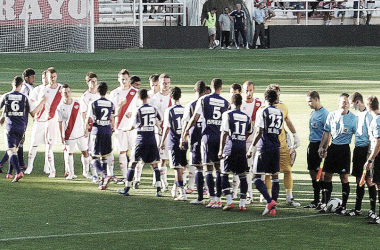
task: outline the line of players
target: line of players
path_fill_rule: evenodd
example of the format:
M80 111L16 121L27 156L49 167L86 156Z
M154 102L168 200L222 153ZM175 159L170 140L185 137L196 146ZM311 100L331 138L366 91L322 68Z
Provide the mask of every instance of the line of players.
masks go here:
M338 109L329 113L321 104L319 94L315 91L310 91L307 95L306 99L307 103L313 110L310 117L309 127L310 131L308 151L307 157L308 167L312 181L314 193L314 200L304 208L317 208L321 214L328 211L326 204L330 199L333 188L332 179L334 173L339 173L342 186L342 203L335 211L336 214L343 214L347 216L357 216L362 214L362 203L365 191L365 186L361 183L361 179L365 180L368 188L370 203L370 209L366 218L370 220L368 224L380 224L380 208L378 217L375 212L376 202L376 197L378 197L380 205L380 157L378 153L380 149L380 118L379 103L377 97L370 95L364 101L363 97L360 93L356 92L351 95L343 92L339 97ZM356 198L355 207L351 210L347 211L346 207L348 198L350 193L350 188L348 179L350 171L351 152L349 145L354 134L355 134L355 146L352 160L353 166L351 174L356 177ZM318 183L317 179L317 172L321 170L320 167L323 168L322 178ZM356 115L349 111L349 107L358 111ZM322 166L320 166L322 159L325 159ZM322 190L322 198L320 196Z
M48 68L42 75L42 84L33 89L35 71L31 69L24 71L23 93L29 96L33 103L45 102L42 109L36 113L32 134L32 142L28 157L28 167L25 173L30 174L33 169L33 164L38 145L46 144L46 157L44 170L53 179L56 175L52 147L60 137L65 146L64 155L67 179L75 178L74 172L73 153L76 144L82 152L83 175L88 178L97 177L97 171L102 174L100 189L105 189L111 175L113 177L113 165L112 146L111 141L98 135L104 134L109 137L115 129L116 148L120 155L120 166L123 176L126 180L126 188L122 193L126 195L131 184L132 169L137 168L134 187L138 187L142 164L138 160L130 162L131 169L127 171L128 166L126 152L131 149L134 154L136 150L134 144L137 137L141 139L142 131L132 130L133 126L141 125L141 118L137 119L136 112L138 105L137 95L141 80L137 76L130 77L129 72L124 69L119 72L118 79L120 86L110 93L111 103L94 102L98 99L104 102L98 88L96 74L89 72L86 77L88 89L82 96L80 102L72 99L70 86L57 83L58 74L54 68ZM229 109L229 103L221 97L222 83L221 79L213 79L212 85L214 97L207 96L199 101L190 102L184 110L184 126L180 134L184 141L192 127L190 142L192 152L196 151L190 165L190 173L197 171L198 198L191 203L204 204L203 195L203 167L207 168L206 181L210 195L210 202L206 207L221 207L222 178L220 169L219 158L224 158L218 152L222 114ZM186 192L183 187L182 168L187 166L171 154L174 145L168 143L174 137L170 131L170 140L162 140L158 136L164 127L164 139L166 139L171 127L165 109L172 107L171 103L180 102L170 95L170 77L166 74L151 76L150 81L151 89L148 93L149 101L157 110L157 115L160 119L160 128L154 128L155 136L160 145L160 162L158 166L154 165L156 181L161 180L157 185L158 195L161 188L168 188L167 177L166 160L170 158L170 166L176 169L176 182L172 191L175 195L177 186L181 192L177 200L186 200ZM295 206L301 205L293 200L292 191L291 166L284 130L275 129L276 133L282 132L280 137L282 155L280 165L285 174L285 184L287 195L287 204ZM257 109L264 104L262 100L253 97L254 87L253 82L244 82L243 87L246 96L244 102L239 106L250 118L250 126L254 125ZM295 147L299 146L299 139L287 114L287 107L280 102L277 106L282 105L280 109L284 115L284 119L295 138ZM198 82L195 89L197 98L205 94L205 83ZM250 173L248 178L243 178L243 184L248 181L248 203L252 194L252 177ZM266 179L268 188L273 182L274 190L278 190L278 178ZM241 208L245 207L246 190L241 195ZM276 94L280 95L280 89L278 85L270 85ZM213 166L216 170L216 195L214 188ZM7 178L12 178L12 166L8 170ZM254 136L250 136L245 143L247 148ZM195 143L195 131L202 134ZM92 163L91 165L88 148L92 149ZM144 116L144 122L151 124L149 117ZM92 135L90 141L87 134L93 127ZM190 186L194 181L194 175L190 174ZM242 176L235 175L235 179L242 179ZM237 181L233 192L237 193ZM271 203L271 198L267 198L267 203ZM241 141L243 136L237 136ZM260 178L254 178L256 183ZM94 121L95 127L90 126ZM207 114L211 117L206 120ZM160 175L156 174L159 168ZM206 99L208 103L202 103ZM195 190L191 187L190 192Z

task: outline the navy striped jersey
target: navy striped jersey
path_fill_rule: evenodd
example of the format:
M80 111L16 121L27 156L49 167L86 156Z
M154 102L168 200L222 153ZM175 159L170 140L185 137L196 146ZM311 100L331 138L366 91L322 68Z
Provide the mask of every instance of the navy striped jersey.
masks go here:
M5 106L4 112L6 117L5 122L5 130L10 131L25 132L28 122L28 116L30 111L34 109L34 107L30 100L23 94L17 91L13 91L5 94L1 97L0 102L0 109Z
M139 109L134 110L131 119L132 117L132 126L137 129L137 133L136 142L137 144L142 143L148 142L151 143L156 143L155 135L155 131L156 119L160 120L161 119L158 112L156 108L148 104L143 104L143 105L138 108Z
M203 118L204 117L200 116L194 127L191 128L189 132L190 140L190 145L200 145L202 134L202 124ZM198 100L199 99L195 100L186 104L184 112L184 115L182 119L183 122L189 122L191 118L194 114L196 104Z
M283 124L283 115L280 109L274 106L267 106L259 109L257 113L255 127L263 128L263 133L261 138L257 146L257 150L261 151L265 151L269 149L276 148L280 148L280 142L278 137L281 133Z
M165 128L169 127L170 129L169 131L169 135L167 139L169 139L168 144L168 149L172 149L175 147L179 147L179 143L181 135L182 129L182 120L184 113L184 107L181 105L173 105L165 110L164 117L164 123L163 127Z
M94 123L93 128L91 132L93 134L102 134L111 135L112 133L111 119L111 115L114 115L115 111L115 108L113 103L109 100L105 98L101 98L91 103L89 111L87 116L92 118L92 119Z

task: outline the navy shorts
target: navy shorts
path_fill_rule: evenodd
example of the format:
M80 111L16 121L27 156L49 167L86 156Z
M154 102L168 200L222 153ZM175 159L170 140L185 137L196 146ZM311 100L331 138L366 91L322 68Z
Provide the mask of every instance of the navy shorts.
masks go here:
M356 177L361 177L361 176L363 172L363 167L367 160L369 146L364 146L366 147L355 147L353 153L353 157L352 161L353 165L352 172L351 174Z
M182 150L178 147L174 147L171 149L169 149L169 156L170 164L170 168L174 169L183 167L187 166L187 162L188 163L186 158L187 154L187 150Z
M131 163L135 163L141 161L150 164L158 162L160 160L158 148L155 140L150 143L136 144L135 144L132 149L131 153L130 160Z
M349 174L350 172L350 167L351 155L350 148L348 144L343 145L339 145L331 144L328 149L327 152L327 157L325 158L323 171L329 173Z
M7 134L8 149L16 147L18 147L20 143L23 138L24 132L14 131L7 131L6 136Z
M278 148L272 148L272 149L265 151L257 151L255 156L253 168L253 173L256 174L275 174L280 172L280 149Z
M308 170L312 170L316 171L319 170L320 165L322 160L323 159L319 157L318 151L320 143L321 142L310 142L310 143L307 150L307 158Z
M249 170L247 161L246 156L246 154L242 155L243 154L233 153L230 155L225 157L223 162L224 162L223 174L224 173L231 173L238 174L247 173Z
M92 151L94 156L106 156L112 153L112 135L104 134L97 134L91 136L95 136L95 141L93 147L93 151Z
M201 150L202 162L204 164L218 162L220 161L218 157L219 147L219 143L217 142L206 142L202 141L202 146Z

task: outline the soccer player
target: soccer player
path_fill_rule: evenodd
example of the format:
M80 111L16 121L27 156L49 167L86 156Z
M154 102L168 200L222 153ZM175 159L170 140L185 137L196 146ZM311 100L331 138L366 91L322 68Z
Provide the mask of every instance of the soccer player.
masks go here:
M248 166L246 156L246 133L252 133L251 118L239 110L242 104L242 98L240 94L234 94L231 99L231 106L232 110L223 113L222 117L221 132L220 145L218 154L219 158L224 160L224 168L222 171L222 188L227 200L227 205L222 208L226 211L234 208L228 175L232 173L238 176L240 180L240 187L241 191L239 209L241 211L247 210L245 206L247 195L247 191L248 187L246 177L247 179Z
M358 110L357 117L357 129L355 135L355 147L353 152L352 167L352 175L356 177L356 199L355 208L347 212L345 215L350 216L362 215L361 206L365 191L365 185L359 185L363 170L363 166L367 160L368 153L370 148L370 140L368 132L368 129L372 120L372 115L368 111L364 103L363 98L361 94L355 91L349 98L350 107L355 110ZM369 191L370 197L371 200L374 196L376 200L376 193L373 189Z
M329 113L327 109L322 106L318 92L314 91L307 92L306 101L308 106L313 110L311 113L309 120L309 131L310 129L309 140L310 142L307 151L307 161L309 173L312 181L313 192L314 198L312 202L303 208L317 208L320 204L320 197L321 187L323 182L322 177L317 183L316 177L322 160L319 156L318 151L324 130L324 125L325 125L328 113ZM327 201L322 201L322 203L327 203Z
M279 139L281 144L280 151L280 169L284 174L284 184L286 191L286 204L290 206L300 206L300 203L295 201L293 197L292 188L293 190L292 168L290 156L290 150L287 145L286 139L285 128L283 128L280 135L279 134ZM279 84L270 84L266 89L271 89L277 91L277 98L276 107L281 110L285 122L288 128L293 135L294 141L293 149L299 148L300 144L300 139L292 122L288 114L288 108L284 103L280 101L280 96L281 92ZM269 176L266 176L266 185L269 190L272 184L273 179L271 183Z
M138 94L143 103L143 104L134 111L132 115L132 125L125 130L130 130L137 129L137 137L131 153L128 172L124 190L118 190L118 193L129 197L129 191L131 187L136 165L140 162L151 164L151 166L155 174L157 189L156 196L161 197L161 186L160 173L157 164L159 161L159 154L155 134L155 124L160 130L159 114L156 108L148 104L148 94L146 89L141 89Z
M183 171L187 165L187 161L186 156L188 147L187 143L183 143L180 146L180 141L182 129L182 120L184 113L184 107L180 103L181 93L181 89L175 86L171 91L170 96L172 100L173 105L165 110L164 117L164 123L163 127L164 129L159 148L165 149L165 142L169 133L168 144L170 168L175 169L175 182L172 194L175 198L174 200L179 201L183 201L187 200L186 192L184 188ZM179 196L175 197L177 194L177 188L179 191Z
M149 98L152 98L156 93L160 91L159 79L159 75L157 74L153 74L149 77L150 91L149 89L148 94Z
M151 105L156 108L161 118L163 118L165 109L171 106L172 104L170 96L170 90L171 80L170 76L163 72L159 77L160 91L153 96L151 100ZM159 168L161 176L162 188L166 191L168 186L166 161L169 157L168 149L168 145L166 144L164 149L159 149L160 155L160 159ZM160 133L158 139L157 144L159 144L161 140L161 136ZM163 120L161 123L161 132L163 127Z
M259 108L264 104L264 100L260 98L254 97L253 95L255 92L255 87L253 82L251 81L245 81L243 84L243 95L244 97L242 105L240 110L251 118L252 127L254 127L256 118L256 115ZM247 199L246 204L250 204L252 201L253 194L252 193L252 181L253 177L251 173L251 171L247 172L247 180L248 188ZM248 150L253 140L253 134L252 134L248 136L246 143L246 150ZM248 161L248 166L251 170L253 163L253 158L249 158Z
M56 178L56 171L54 161L53 147L59 137L58 120L57 122L56 110L62 98L61 91L62 84L58 83L57 80L58 75L56 69L53 67L51 67L46 70L46 76L48 81L48 85L40 91L39 98L45 95L47 99L44 107L41 111L36 114L35 120L41 122L41 126L33 127L31 147L29 151L28 163L28 167L25 173L30 175L33 169L34 160L36 156L38 144L39 145L46 143L47 144L48 158L49 174L49 178Z
M99 99L100 97L98 90L97 92L98 83L98 79L97 75L93 72L88 72L85 77L86 85L87 83L88 89L81 95L80 102L80 110L84 123L84 130L91 132L91 129L88 131L86 127L86 119L87 113L89 109L89 104L94 101ZM90 167L91 171L91 173L92 174L83 172L84 177L88 178L88 179L92 178L95 183L98 179L98 175L95 167L91 165ZM88 136L88 145L89 155L92 155L91 149L93 147L91 143L92 143L91 136ZM81 157L82 162L84 162L84 158L83 153Z
M23 71L22 76L24 80L22 84L21 90L20 92L28 97L29 97L30 92L33 90L33 86L35 81L35 72L32 68L28 68ZM25 140L25 135L24 135L19 145L18 144L18 149L17 154L20 162L19 162L21 170L22 169L26 169L27 167L25 164L24 157L23 144ZM0 170L4 164L9 158L8 154L6 152L0 162Z
M242 37L243 41L243 47L244 45L246 49L249 49L248 44L246 37L247 23L247 19L246 14L242 9L241 3L236 5L237 9L235 10L234 10L229 14L231 21L234 21L234 27L235 43L236 49L239 49L239 41L238 43L239 33L240 33Z
M346 211L346 206L350 191L348 176L350 171L350 160L351 156L350 147L351 140L356 131L357 118L353 113L349 112L349 94L343 93L339 97L339 109L331 112L328 114L324 128L324 132L322 138L318 151L320 157L325 159L323 169L325 173L322 193L326 198L323 199L327 202L330 200L332 191L333 190L332 179L334 173L339 173L342 185L342 205L337 208L335 214L344 214ZM324 203L323 208L319 212L326 212L326 207ZM331 135L331 145L327 145Z
M369 132L371 140L371 144L370 153L366 162L363 167L364 170L367 170L366 181L369 189L370 203L370 209L366 218L373 220L368 222L370 224L380 224L380 208L379 211L379 216L376 216L375 210L376 204L376 187L377 189L377 195L380 199L380 156L379 154L380 148L380 118L379 103L378 98L372 95L367 97L366 102L366 107L368 111L373 117L369 128ZM380 201L379 199L379 205Z
M92 164L101 174L101 180L98 189L102 190L106 189L110 178L107 175L107 158L112 152L112 135L114 128L115 121L114 120L115 108L113 102L105 98L108 88L106 82L100 82L97 88L101 98L92 102L86 116L87 130L92 123L93 125L91 132L91 137L93 141L93 149Z
M208 12L206 17L203 19L202 26L204 26L204 25L208 27L209 45L209 49L215 49L214 42L216 38L216 29L217 13L216 15L217 10L216 7L213 7L210 12Z
M18 147L22 139L26 129L28 122L28 114L29 112L32 116L42 108L46 100L42 99L40 104L35 109L33 103L29 100L27 96L21 93L21 90L23 82L22 78L18 76L15 76L12 81L12 91L5 94L0 98L0 110L5 106L4 113L6 117L5 122L5 128L8 147L7 153L9 157L10 170L6 176L7 179L12 179L12 168L15 169L16 173L15 177L12 182L16 182L24 176L20 169L19 160L17 155Z
M203 193L204 180L202 160L201 159L201 149L202 127L202 117L200 117L197 122L195 126L189 130L190 146L190 155L189 173L188 188L185 193L190 194L195 192L194 185L196 181L197 188L198 198L189 203L196 204L204 204ZM206 85L202 80L195 82L194 91L196 99L186 104L182 120L183 124L183 133L189 122L194 113L195 106L199 98L205 95L205 89ZM180 141L180 146L182 143Z
M222 114L229 109L229 103L220 95L222 91L222 80L218 78L214 78L211 82L211 88L213 92L211 94L203 96L199 99L194 110L194 114L190 120L182 136L182 141L186 141L186 137L188 136L190 128L194 126L200 117L203 116L202 133L202 143L201 148L203 165L207 168L206 180L210 195L210 202L205 206L208 208L217 208L222 207L221 196L222 191L221 189L220 160L219 162L218 152L220 140L220 129L222 117ZM216 186L213 175L213 167L216 171ZM215 195L215 185L218 192ZM201 190L203 190L202 186Z
M126 178L127 172L128 162L126 153L129 147L128 141L129 132L121 130L129 125L132 111L135 106L131 105L131 104L137 93L137 90L133 89L130 89L130 72L126 69L121 69L118 74L118 81L120 86L110 92L110 100L112 100L115 105L116 112L115 115L115 141L116 147L119 152L119 163L123 178ZM113 168L109 168L108 176L113 176Z
M241 88L240 84L236 83L233 83L230 87L230 100L231 100L233 95L236 94L241 94L241 92L242 88Z
M278 179L278 175L280 171L280 147L281 145L279 137L283 128L283 114L280 109L275 106L278 100L278 91L271 89L267 89L265 93L266 106L259 109L257 113L255 124L255 130L253 140L247 154L247 158L251 158L255 146L257 146L256 152L254 158L252 173L254 174L254 183L256 187L264 197L267 203L263 215L267 215L269 212L272 216L276 214L275 205L276 207L280 187ZM272 198L270 195L260 175L271 175L273 183L272 194Z
M64 153L65 167L68 171L68 175L65 179L70 180L76 178L74 171L74 158L73 154L75 150L76 145L82 153L82 159L83 173L82 171L84 177L91 176L89 173L89 162L90 160L88 152L88 130L85 128L83 119L80 112L80 102L72 98L72 94L71 89L66 83L62 87L62 96L63 100L57 109L59 126L60 133L64 147Z

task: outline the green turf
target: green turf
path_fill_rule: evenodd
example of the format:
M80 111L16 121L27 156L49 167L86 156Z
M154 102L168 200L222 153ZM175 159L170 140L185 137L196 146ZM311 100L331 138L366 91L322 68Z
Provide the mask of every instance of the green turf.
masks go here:
M40 146L33 173L18 183L12 183L1 174L0 185L1 194L0 249L117 249L125 247L133 249L224 249L228 248L245 249L298 249L313 248L356 249L360 247L372 247L377 241L377 228L366 224L364 216L353 218L330 215L319 215L313 210L285 206L284 188L282 184L278 216L263 218L261 214L265 206L258 202L258 193L255 191L255 200L246 212L231 211L227 212L192 205L185 202L173 202L168 193L162 198L153 197L154 190L151 186L152 173L146 165L140 190L131 190L132 197L125 197L115 194L119 185L111 184L109 190L99 191L93 183L83 178L71 181L63 180L62 145L56 145L55 160L59 177L50 180L42 173L43 151L44 147ZM111 90L117 86L117 72L122 68L128 68L132 74L143 78L142 87L148 88L148 79L149 74L167 72L172 78L172 85L180 86L184 92L182 99L183 105L192 99L191 88L196 81L201 79L209 83L215 76L224 80L224 96L228 97L228 86L235 82L242 83L246 80L255 81L257 96L261 97L266 85L270 83L279 83L282 88L281 98L288 106L290 116L301 138L302 145L298 150L297 160L293 168L295 181L294 195L304 206L312 199L312 191L306 167L306 149L308 142L308 122L310 110L306 105L305 96L310 89L319 91L323 105L330 111L337 108L338 94L344 91L350 93L358 91L364 95L378 94L379 76L379 47L346 48L302 48L259 50L126 50L98 51L93 54L0 54L0 94L10 90L10 83L14 75L20 75L25 68L32 67L38 72L50 66L57 67L59 82L70 84L77 98L86 89L84 78L88 71L97 72L99 80L108 82ZM338 178L334 177L334 197L340 197L341 188ZM351 184L350 209L355 201L355 181L350 177ZM25 152L30 147L31 121L26 134ZM75 154L77 174L81 173L80 156ZM366 194L363 211L368 210L368 198ZM4 140L0 139L0 153L5 149ZM170 183L174 181L173 172L169 170ZM120 176L120 171L115 167L116 173Z

